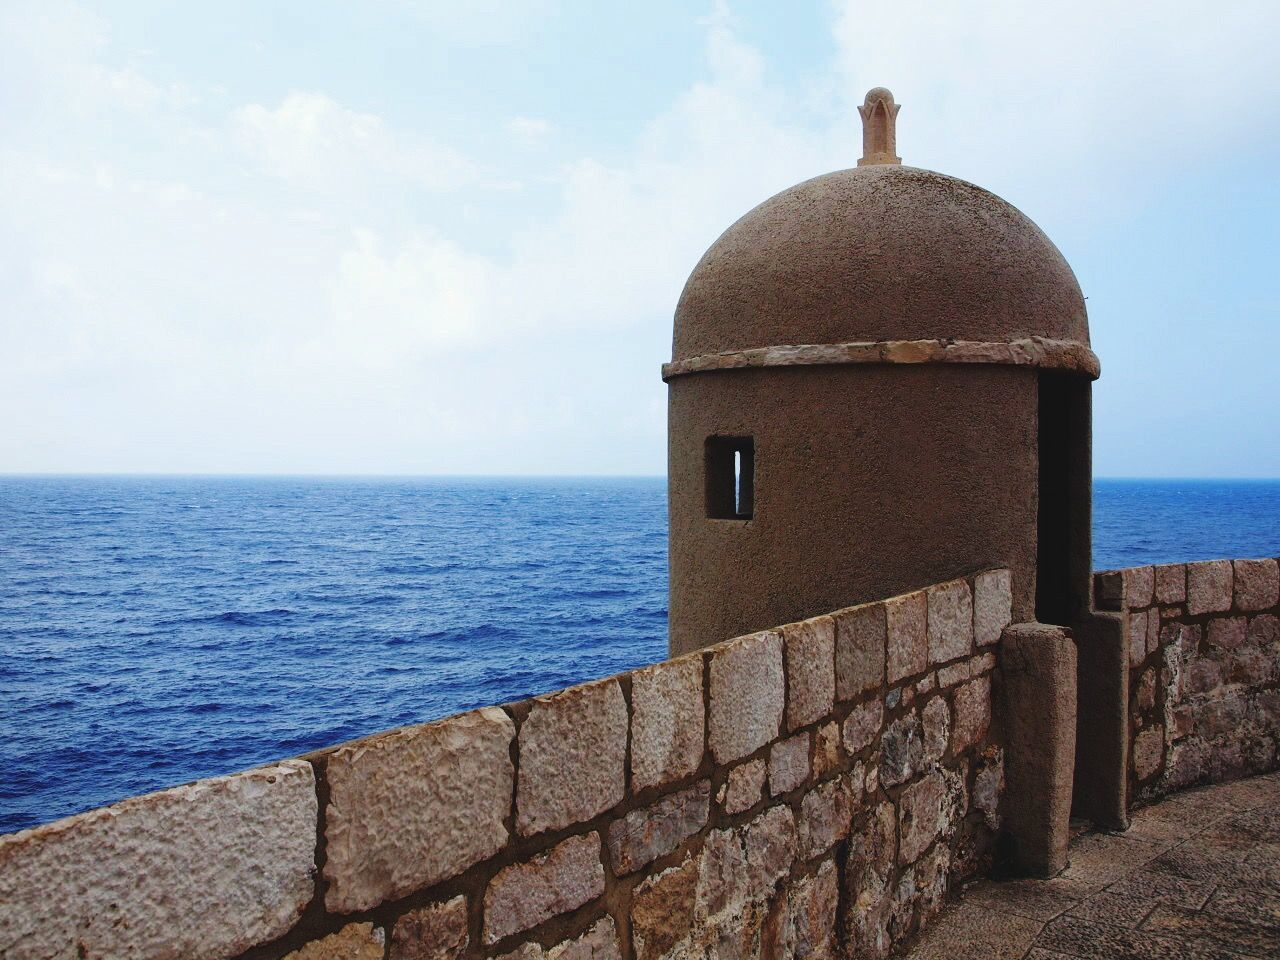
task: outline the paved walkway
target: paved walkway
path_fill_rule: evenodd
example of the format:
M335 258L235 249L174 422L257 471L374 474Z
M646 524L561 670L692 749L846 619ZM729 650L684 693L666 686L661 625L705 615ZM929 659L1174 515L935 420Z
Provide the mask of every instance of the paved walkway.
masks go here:
M1134 813L1130 830L1123 834L1086 833L1073 841L1068 870L1052 880L984 881L974 885L932 925L907 957L911 960L960 960L1097 958L1143 960L1280 957L1280 772L1246 780L1183 792Z

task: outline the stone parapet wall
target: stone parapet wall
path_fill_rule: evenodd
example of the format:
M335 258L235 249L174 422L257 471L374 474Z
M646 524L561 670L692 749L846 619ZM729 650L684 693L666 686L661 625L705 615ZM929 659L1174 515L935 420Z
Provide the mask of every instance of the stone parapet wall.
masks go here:
M533 699L380 734L295 760L167 790L0 839L0 954L7 958L296 958L579 960L590 958L883 956L937 913L950 886L989 867L1003 786L1002 736L991 710L997 643L1011 616L1010 573L997 570L746 636L674 660Z
M1275 558L1145 566L1096 574L1094 583L1098 607L1123 611L1129 643L1130 701L1130 798L1141 802L1193 784L1226 780L1275 769L1280 745L1280 569Z

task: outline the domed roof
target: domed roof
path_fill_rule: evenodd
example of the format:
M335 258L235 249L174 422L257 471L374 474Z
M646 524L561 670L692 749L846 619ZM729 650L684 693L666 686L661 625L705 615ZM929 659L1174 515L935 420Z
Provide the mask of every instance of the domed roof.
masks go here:
M930 340L1003 344L1039 338L1062 342L1091 358L1085 302L1071 267L1047 236L1015 207L980 187L945 175L896 163L892 126L867 135L868 165L830 173L799 184L765 201L728 228L703 256L686 283L675 314L674 361L763 347ZM873 90L889 104L887 124L897 115L891 93Z
M838 171L803 182L765 201L728 228L703 256L685 285L675 315L674 359L772 345L931 339L1010 341L1033 337L1089 343L1085 302L1074 274L1059 250L1031 220L998 196L964 181L923 169L887 164Z

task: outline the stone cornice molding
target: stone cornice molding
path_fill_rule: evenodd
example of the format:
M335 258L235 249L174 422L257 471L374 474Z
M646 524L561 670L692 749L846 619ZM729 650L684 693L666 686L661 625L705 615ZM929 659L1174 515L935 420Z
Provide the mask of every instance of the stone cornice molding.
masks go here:
M663 381L698 372L751 368L857 364L915 364L932 363L999 364L1061 370L1082 374L1096 380L1100 374L1100 362L1090 347L1077 342L1034 337L1012 341L994 342L931 339L825 344L778 345L701 355L664 364L662 368Z

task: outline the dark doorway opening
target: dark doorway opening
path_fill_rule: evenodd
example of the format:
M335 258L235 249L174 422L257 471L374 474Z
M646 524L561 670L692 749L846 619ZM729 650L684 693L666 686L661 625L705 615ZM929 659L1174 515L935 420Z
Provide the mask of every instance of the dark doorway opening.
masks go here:
M1089 612L1089 586L1091 579L1091 423L1089 382L1081 376L1057 372L1041 372L1038 380L1038 519L1036 617L1042 623L1070 625Z

